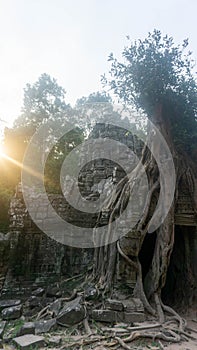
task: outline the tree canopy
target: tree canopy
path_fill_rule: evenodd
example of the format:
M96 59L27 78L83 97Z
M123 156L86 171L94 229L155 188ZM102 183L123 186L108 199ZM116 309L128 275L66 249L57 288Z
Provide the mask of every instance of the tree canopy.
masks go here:
M111 96L104 91L100 92L98 91L93 93L92 93L87 97L83 97L77 100L76 105L77 107L82 106L85 104L102 103L112 103L112 99Z
M129 46L125 48L122 54L124 61L120 62L110 53L109 60L111 63L110 78L102 77L103 83L107 83L120 100L128 104L133 104L138 109L143 110L150 119L155 112L156 106L161 105L166 119L169 119L175 141L186 149L196 148L197 142L197 88L196 75L194 71L194 61L192 58L192 54L188 49L188 39L184 40L181 45L175 45L173 38L167 35L163 36L159 30L154 30L153 33L149 33L147 39L131 42Z
M16 162L9 164L10 172L15 174L13 181L16 185L20 179L20 173L21 173L19 164L22 164L24 153L32 136L39 127L47 122L52 122L49 128L49 124L47 129L49 132L48 137L54 139L54 143L54 146L46 163L46 173L45 182L47 190L55 192L60 191L59 182L59 173L65 155L69 153L73 147L80 143L83 138L83 131L79 129L73 130L70 131L69 135L66 135L59 140L55 140L53 133L53 126L60 127L60 128L68 122L75 120L75 112L70 105L65 103L65 90L59 85L55 79L44 73L38 79L34 84L27 84L24 90L24 98L21 115L15 120L13 128L5 128L5 134L4 141L7 155ZM48 141L46 136L43 132L43 137L37 147L36 152L43 153Z
M65 90L57 83L56 79L52 78L49 74L43 73L34 84L27 84L24 90L24 98L23 102L22 113L15 121L14 125L15 127L26 126L26 127L31 126L37 128L42 123L47 120L51 119L55 119L62 118L65 114L69 107L69 106L65 101Z

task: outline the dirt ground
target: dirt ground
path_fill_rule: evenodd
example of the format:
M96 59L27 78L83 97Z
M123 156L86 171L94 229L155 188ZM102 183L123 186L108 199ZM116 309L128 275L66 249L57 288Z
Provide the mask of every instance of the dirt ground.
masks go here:
M196 307L193 309L191 309L186 312L188 313L183 313L182 315L187 321L187 327L192 330L190 330L190 334L194 339L190 339L189 341L185 341L180 343L170 344L163 344L165 350L197 350L197 309Z
M183 341L178 343L167 343L163 341L158 342L158 341L152 342L154 341L143 340L139 341L133 341L132 343L128 344L130 349L147 350L197 350L197 307L193 307L195 308L189 310L186 312L182 312L181 315L183 318L187 320L187 325L188 329L186 331L190 333L191 338L187 341ZM93 349L96 350L107 350L107 347L97 346ZM118 349L124 350L123 346Z

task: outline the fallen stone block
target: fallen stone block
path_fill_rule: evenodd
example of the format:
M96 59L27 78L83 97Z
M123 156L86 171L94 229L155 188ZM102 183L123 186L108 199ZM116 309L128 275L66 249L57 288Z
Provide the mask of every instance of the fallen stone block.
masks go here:
M106 322L111 323L116 322L116 311L112 310L93 310L92 313L92 319L94 319L96 321L102 322Z
M41 301L42 301L41 297L36 296L32 295L28 300L28 302L27 300L29 308L34 309L32 308L39 307L41 305Z
M10 308L3 309L1 315L2 315L2 319L5 320L14 320L20 318L22 314L22 305L17 305L19 306L8 307Z
M136 322L144 322L145 320L145 315L144 313L132 312L117 312L117 322L131 323Z
M59 313L61 309L62 305L62 301L57 299L57 300L53 302L53 303L49 305L48 309L51 313L52 312L53 317L56 317Z
M69 302L68 301L60 312L57 317L57 323L62 326L72 326L76 324L81 322L85 317L86 316L86 312L84 307L81 303L81 297L78 297L73 300Z
M123 300L122 302L124 310L127 312L144 312L144 307L140 299L136 298L132 298L132 299Z
M17 337L19 337L23 335L30 334L35 334L35 324L32 322L28 322L26 323L19 329L17 333Z
M40 288L42 287L38 288L32 292L32 295L35 296L40 297L44 295L45 293L45 292L44 288Z
M130 312L118 311L106 309L102 309L104 310L92 310L92 314L91 316L95 321L112 323L119 322L117 323L122 322L125 324L136 322L141 322L145 321L145 315L144 313Z
M56 319L50 319L52 320L47 320L39 321L35 322L35 333L38 334L47 333L55 329L56 327Z
M118 311L122 311L123 309L123 305L121 301L117 300L107 299L105 303L105 307L111 310Z
M0 300L0 311L1 311L6 308L12 307L13 306L17 306L21 304L21 300Z
M23 350L30 350L34 347L38 348L39 347L43 347L45 344L44 337L40 336L38 336L31 334L27 334L29 335L25 335L18 337L14 338L13 340L17 347L18 347Z

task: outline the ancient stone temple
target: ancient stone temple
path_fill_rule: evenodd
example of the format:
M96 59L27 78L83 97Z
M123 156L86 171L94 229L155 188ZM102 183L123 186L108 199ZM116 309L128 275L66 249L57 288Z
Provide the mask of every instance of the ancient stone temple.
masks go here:
M7 271L2 271L5 276L4 289L13 284L15 287L27 282L42 283L50 283L51 280L57 280L63 276L71 276L75 274L84 273L91 267L93 254L93 249L83 249L66 246L50 238L39 229L31 219L24 202L20 184L17 188L16 193L10 204L10 226L9 239L10 247L9 260L7 263ZM81 195L87 200L94 202L99 196L102 191L107 191L108 187L112 186L117 183L125 174L124 169L118 164L108 159L102 158L91 161L81 168L78 180L79 188ZM188 245L188 249L192 249L193 268L197 277L197 222L190 197L189 190L185 185L183 180L180 191L175 220L176 228L176 233L175 238L181 247L183 237ZM139 158L144 144L136 137L122 128L103 124L97 124L90 136L93 140L99 138L111 138L130 148ZM65 199L63 194L48 194L48 197L54 208L61 217L80 227L94 227L97 219L97 214L89 215L80 215ZM134 286L136 277L130 266L127 265L121 256L117 263L117 283L125 283L130 287ZM154 248L155 234L153 233L145 239L140 256L144 275L151 262ZM37 210L36 215L39 220L44 220L42 208L47 204L38 192L37 197ZM73 179L68 176L65 180L65 191L71 190ZM135 247L135 237L129 238L128 234L128 245L130 248ZM179 252L175 251L172 256L172 264L176 264ZM169 279L167 282L172 289L175 282ZM107 224L108 216L102 218L103 224ZM117 142L117 148L114 152L121 153ZM128 154L122 154L123 158L127 159ZM36 195L32 191L32 196Z

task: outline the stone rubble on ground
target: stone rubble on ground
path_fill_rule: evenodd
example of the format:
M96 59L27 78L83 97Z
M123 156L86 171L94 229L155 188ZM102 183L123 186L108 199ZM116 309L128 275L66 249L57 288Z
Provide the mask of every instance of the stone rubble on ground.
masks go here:
M119 322L130 323L137 322L141 322L145 321L145 317L143 304L141 303L140 299L134 298L125 300L122 301L110 299L107 299L105 303L105 309L96 310L92 310L92 317L95 321L113 323Z
M62 326L72 326L81 322L86 316L86 311L83 305L82 304L82 298L80 297L78 297L73 300L69 302L67 302L57 317L57 324L61 325Z
M41 297L45 294L45 289L40 287L41 288L37 288L37 289L33 291L32 295L34 296Z
M95 287L89 286L79 295L70 301L66 301L66 298L60 298L57 288L52 288L45 290L40 287L34 290L31 295L24 300L0 300L1 321L0 324L0 336L2 344L7 343L10 347L14 343L17 348L21 350L30 350L34 348L39 348L45 346L45 342L49 348L53 347L57 349L61 344L63 339L61 334L54 334L50 335L51 332L58 331L64 327L69 328L81 323L86 317L90 320L107 323L112 325L121 324L127 325L136 322L143 322L146 318L141 300L132 298L125 300L111 299L107 299L102 309L95 307L97 300L97 291ZM13 331L16 326L18 327L17 331ZM52 296L52 294L57 296Z
M53 330L55 330L56 326L56 319L52 319L48 320L44 320L35 322L35 334L38 334L47 333Z
M17 337L19 337L23 335L30 334L35 334L35 326L34 322L27 322L18 330L17 335Z
M27 301L28 305L29 308L31 309L37 307L41 305L42 298L39 296L32 295Z
M48 309L49 311L50 312L51 312L53 317L57 317L57 316L59 313L62 307L62 301L58 299L56 300L51 304L50 304Z
M14 320L20 318L22 314L22 305L17 305L19 306L15 306L3 309L1 313L2 319L5 320Z
M0 311L1 311L6 308L17 306L21 304L21 300L0 300Z
M115 300L107 299L105 303L105 307L108 309L110 309L116 311L122 311L123 309L123 303L121 301L117 300Z
M22 350L31 350L34 346L37 350L38 347L42 347L45 345L45 341L44 337L35 335L33 334L27 334L29 335L25 335L18 337L14 338L13 340L17 347L18 347Z

